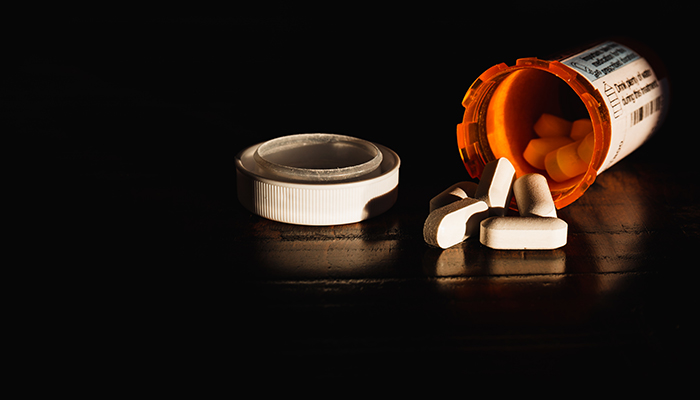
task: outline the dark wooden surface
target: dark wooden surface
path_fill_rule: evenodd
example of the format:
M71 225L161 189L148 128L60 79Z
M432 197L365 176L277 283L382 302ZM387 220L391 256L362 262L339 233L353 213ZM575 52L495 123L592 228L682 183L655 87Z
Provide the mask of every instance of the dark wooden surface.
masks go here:
M677 78L670 119L650 142L600 176L584 197L558 213L569 225L568 245L555 251L493 251L472 240L444 251L426 246L421 234L430 198L457 181L469 179L456 149L455 127L462 117L461 97L475 77L495 63L551 53L592 38L579 31L553 35L545 25L525 31L504 27L505 38L470 35L459 11L356 13L319 18L282 8L216 19L136 20L83 19L36 30L35 47L27 47L3 82L7 111L4 118L18 134L36 144L36 159L42 167L36 211L43 263L41 277L56 294L40 308L54 336L45 348L48 354L77 360L91 379L106 379L95 366L127 364L115 374L122 379L159 375L205 376L212 383L243 377L319 379L399 377L404 384L420 378L476 383L491 380L559 378L594 384L613 378L620 382L685 382L698 368L684 364L697 362L697 330L691 326L697 314L697 253L700 217L693 99L684 60L664 45L670 37L643 31L636 36L656 46ZM297 132L334 132L361 137L394 149L402 159L398 202L387 213L364 222L332 227L293 226L266 220L247 212L236 199L233 155L253 143ZM493 25L481 22L477 33Z

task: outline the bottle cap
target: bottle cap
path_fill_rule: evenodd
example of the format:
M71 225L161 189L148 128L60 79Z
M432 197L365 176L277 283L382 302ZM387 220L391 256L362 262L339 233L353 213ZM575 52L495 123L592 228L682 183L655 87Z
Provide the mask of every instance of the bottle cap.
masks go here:
M277 138L248 147L236 156L238 198L245 208L262 217L281 222L303 225L335 225L357 222L381 214L393 205L397 195L400 160L397 154L384 146L349 136L326 133L304 133Z

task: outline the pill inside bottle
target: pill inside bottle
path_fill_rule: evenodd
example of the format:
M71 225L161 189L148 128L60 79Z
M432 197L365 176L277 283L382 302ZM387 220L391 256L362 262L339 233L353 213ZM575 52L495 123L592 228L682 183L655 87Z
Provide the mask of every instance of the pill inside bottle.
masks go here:
M562 189L573 184L570 179L577 178L586 172L588 164L577 158L577 145L570 135L574 120L591 120L585 105L576 93L562 80L552 74L535 69L521 69L509 75L495 90L486 113L486 131L487 137L496 158L506 157L514 164L518 176L537 172L547 178L552 189ZM528 162L526 157L534 152L532 147L540 149L536 163Z
M467 91L462 103L465 108L463 120L457 127L458 144L464 165L472 177L479 178L486 164L495 159L506 158L513 164L517 177L529 174L541 174L546 178L556 207L561 208L575 201L589 188L597 176L640 146L660 127L668 109L669 85L663 65L645 46L617 41L603 41L577 52L565 52L566 55L549 59L527 58L518 59L514 65L497 64L482 73ZM514 201L510 208L518 208Z

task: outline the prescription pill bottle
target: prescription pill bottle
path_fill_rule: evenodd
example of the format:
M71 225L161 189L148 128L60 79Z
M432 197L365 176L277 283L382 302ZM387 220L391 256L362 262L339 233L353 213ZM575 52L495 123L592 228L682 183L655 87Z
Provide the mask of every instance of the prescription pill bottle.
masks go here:
M594 181L597 176L643 144L660 126L668 110L669 98L669 85L665 68L655 55L641 44L618 39L599 42L561 55L545 58L520 58L512 67L502 63L489 68L478 77L467 91L462 103L465 109L463 120L457 127L458 146L466 169L473 178L479 178L485 164L501 157L507 157L515 168L518 177L528 173L540 173L546 175L556 207L561 208L572 203L581 196ZM545 169L537 168L523 158L523 153L531 140L538 137L534 127L544 113L570 121L589 119L592 133L589 137L592 150L579 175L554 180Z

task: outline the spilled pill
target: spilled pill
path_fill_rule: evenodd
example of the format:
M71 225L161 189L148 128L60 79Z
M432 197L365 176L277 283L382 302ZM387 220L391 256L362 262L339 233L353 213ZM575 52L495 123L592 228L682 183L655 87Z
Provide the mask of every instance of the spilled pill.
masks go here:
M460 182L448 188L432 199L430 203L430 212L424 224L423 233L424 239L428 244L446 249L460 243L470 237L479 235L481 221L492 215L505 215L512 196L512 188L515 177L515 169L508 159L502 158L489 162L484 168L480 181L477 185L471 182Z
M512 187L515 176L515 170L511 162L506 158L500 158L486 164L483 170L480 181L477 187L474 197L485 202L489 208L489 215L494 216L505 215L512 196Z
M568 227L567 223L556 217L556 210L546 178L540 174L527 174L520 177L515 181L513 190L520 215L519 217L504 216L487 218L481 222L480 233L480 242L484 245L493 249L512 250L522 250L526 249L541 250L547 250L559 248L566 244Z
M559 248L566 245L568 225L562 220L557 218L501 216L503 217L492 217L482 220L480 230L480 242L484 245L493 249L506 250L523 250L527 249L538 250L547 250Z
M481 221L488 217L488 205L483 201L467 197L431 211L424 224L423 233L425 242L431 245L446 249L462 242L471 236L479 234L480 226Z
M451 186L430 200L430 212L446 205L465 198L468 197L474 198L477 187L477 183L469 181L462 182L459 182Z
M516 179L513 189L518 210L520 215L524 217L549 217L556 218L557 214L553 199L546 178L540 174L527 174Z

